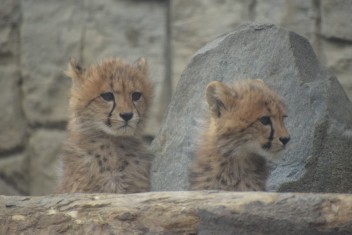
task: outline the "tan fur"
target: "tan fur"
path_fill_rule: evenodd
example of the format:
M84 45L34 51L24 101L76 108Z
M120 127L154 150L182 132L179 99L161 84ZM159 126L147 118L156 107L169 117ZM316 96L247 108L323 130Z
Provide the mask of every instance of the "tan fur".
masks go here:
M70 100L71 117L68 126L68 138L65 143L62 157L63 167L63 176L60 183L56 189L57 193L70 192L103 193L133 193L149 191L150 184L149 180L150 166L152 156L146 149L141 140L141 134L148 109L152 96L152 87L147 75L147 68L143 58L132 64L120 59L109 59L83 70L73 59L69 64L69 68L66 74L73 79ZM112 93L114 100L105 100L110 97ZM140 98L139 96L134 93L140 93Z
M284 105L278 96L265 85L262 80L248 80L237 81L231 88L222 83L215 81L210 83L206 89L206 99L209 106L210 114L207 124L202 134L199 147L193 164L191 168L190 181L192 190L215 189L231 191L252 191L265 190L265 186L268 173L266 165L266 159L274 160L277 153L283 149L289 140L289 136L284 124L284 119L286 116L286 110ZM265 125L261 122L268 118L260 119L263 117L269 117L270 123Z

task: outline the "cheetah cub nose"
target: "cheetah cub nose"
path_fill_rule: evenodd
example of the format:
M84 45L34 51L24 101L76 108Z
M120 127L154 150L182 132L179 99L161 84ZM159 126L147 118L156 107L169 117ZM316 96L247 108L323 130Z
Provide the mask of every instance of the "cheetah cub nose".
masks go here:
M285 145L289 142L290 138L291 137L282 137L278 139L283 143L281 144Z
M125 121L127 122L128 121L133 117L133 113L129 112L130 113L120 113L120 117Z

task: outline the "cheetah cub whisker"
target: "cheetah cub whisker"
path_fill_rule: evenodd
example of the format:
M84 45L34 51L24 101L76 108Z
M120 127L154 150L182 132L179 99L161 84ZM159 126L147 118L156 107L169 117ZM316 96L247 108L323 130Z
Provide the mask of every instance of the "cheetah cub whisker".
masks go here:
M279 96L267 87L262 80L255 80L250 79L238 81L232 86L228 86L220 82L216 81L209 83L206 89L206 100L208 104L210 113L206 126L202 133L200 141L193 164L190 171L190 184L192 190L200 190L211 189L233 191L264 191L268 174L267 160L273 161L277 160L277 153L284 149L290 138L284 123L284 119L286 116L286 108Z
M148 78L145 60L141 58L133 64L121 59L108 59L96 65L91 66L86 69L77 64L75 60L71 59L66 74L73 79L69 104L71 115L68 126L68 137L63 147L62 160L62 171L56 191L57 193L70 192L99 193L133 193L150 191L150 168L152 156L147 150L142 141L141 136L147 113L152 97L152 85Z

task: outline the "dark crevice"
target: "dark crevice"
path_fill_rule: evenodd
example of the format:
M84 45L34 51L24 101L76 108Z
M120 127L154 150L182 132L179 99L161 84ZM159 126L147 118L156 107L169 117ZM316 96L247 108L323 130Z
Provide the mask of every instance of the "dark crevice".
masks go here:
M9 149L4 150L0 150L0 160L5 158L10 157L17 154L23 153L25 149L24 146L16 146L16 147Z
M248 16L250 21L254 21L255 19L255 9L257 4L257 0L250 0L248 4Z
M81 8L83 11L83 21L82 19L83 26L81 32L80 42L79 49L79 62L83 65L85 64L84 57L84 50L86 30L86 15L87 11L85 3L85 0L82 0L82 4Z
M22 71L22 36L21 31L23 24L23 11L22 2L18 0L18 6L20 14L18 23L17 24L17 29L18 45L17 43L18 54L16 58L17 60L17 65L19 73L18 74L19 78L18 81L18 85L19 115L23 117L25 123L24 124L26 130L25 134L21 143L22 145L6 151L0 153L0 158L5 157L10 157L17 154L25 153L28 148L30 134L29 130L28 119L25 112L24 106L24 102L25 96L23 88L24 82ZM28 192L23 191L20 187L19 188L14 180L7 177L2 174L1 173L0 177L3 181L14 189L18 192L23 195L28 195ZM26 172L29 172L29 168L30 164L29 163L30 159L26 155L24 160L29 164L24 164L25 169L21 168ZM29 183L25 179L21 180L26 184L27 188L29 188ZM28 178L28 174L24 173L24 177Z
M59 121L61 122L45 123L40 123L34 122L36 123L30 123L29 126L32 129L41 129L39 128L46 129L62 130L66 130L67 125L67 121Z
M320 38L321 34L321 7L320 0L312 0L312 10L314 14L314 27L313 31L314 35L313 38L313 42L312 42L314 50L316 51L318 56L324 61L325 61L324 54L322 50L321 42Z
M321 30L321 13L320 4L320 0L312 0L312 6L313 10L315 13L315 25L316 33L320 34Z
M24 82L22 72L22 65L21 67L22 61L22 56L21 58L22 52L22 46L21 41L22 43L21 33L21 29L23 21L22 16L22 7L20 4L19 8L21 13L20 14L20 19L18 23L17 31L18 35L18 44L17 46L18 48L17 65L19 73L18 72L19 77L18 84L19 95L18 93L19 99L20 115L24 118L25 122L26 129L28 129L28 119L27 119L24 107L24 98L25 96L23 90L23 84ZM26 133L25 139L28 139L28 130Z
M338 38L333 36L329 37L328 37L324 35L320 35L320 37L324 38L325 40L331 42L329 43L333 43L337 45L352 45L352 41L347 39Z
M165 4L166 4L166 10L165 12L166 22L164 26L165 28L166 38L164 47L165 69L163 83L163 87L160 98L160 99L164 101L160 103L159 112L157 113L161 114L165 113L169 103L170 103L173 92L173 79L174 79L172 75L173 71L173 62L172 58L173 54L171 42L172 38L172 27L171 23L172 19L171 0L167 0ZM161 115L162 116L158 117L158 121L162 121L161 120L163 116Z
M154 2L161 3L169 1L167 0L131 0L138 3L139 2L152 2L150 3Z
M172 36L172 17L171 0L168 0L166 4L166 22L165 27L166 37L165 48L166 66L165 81L166 85L165 87L169 93L168 94L172 94L172 79L173 81L172 74L172 65L173 61L172 59L173 55L172 44L171 46ZM171 96L167 97L168 101L170 101L171 97Z

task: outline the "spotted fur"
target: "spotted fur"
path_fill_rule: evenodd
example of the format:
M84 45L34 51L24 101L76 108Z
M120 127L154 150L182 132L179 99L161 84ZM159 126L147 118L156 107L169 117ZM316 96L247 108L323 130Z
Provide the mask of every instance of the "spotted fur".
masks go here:
M276 160L278 152L282 151L290 138L284 123L284 119L286 116L286 110L284 105L278 96L264 84L262 80L249 80L237 81L234 85L230 87L218 81L211 82L206 89L206 100L209 106L210 115L202 134L198 149L190 173L190 182L192 190L213 189L232 191L260 191L265 190L265 186L268 175L268 170L266 164L266 160Z
M152 98L152 86L147 76L147 67L144 59L140 59L133 64L121 59L109 59L85 69L72 60L70 61L67 75L72 78L73 83L71 91L70 102L71 116L68 127L68 138L64 145L62 157L63 169L61 181L55 190L59 193L68 192L103 193L133 193L149 191L150 166L152 155L148 152L141 139L141 135L149 106Z

